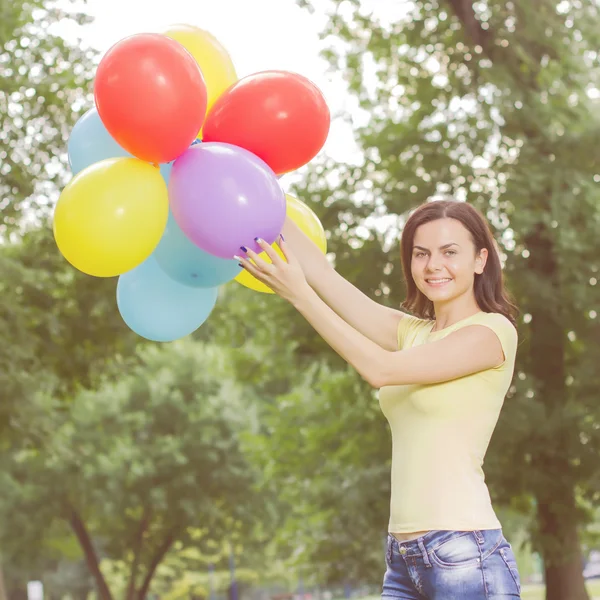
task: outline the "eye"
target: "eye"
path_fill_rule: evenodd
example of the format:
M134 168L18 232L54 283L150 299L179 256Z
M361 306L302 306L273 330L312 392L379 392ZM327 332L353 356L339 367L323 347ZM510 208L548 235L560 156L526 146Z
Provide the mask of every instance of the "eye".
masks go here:
M450 249L446 251L446 255L448 256L452 256L456 255L456 251L454 250L450 250Z
M425 253L421 251L419 251L414 254L414 257L419 258L421 258L425 256Z

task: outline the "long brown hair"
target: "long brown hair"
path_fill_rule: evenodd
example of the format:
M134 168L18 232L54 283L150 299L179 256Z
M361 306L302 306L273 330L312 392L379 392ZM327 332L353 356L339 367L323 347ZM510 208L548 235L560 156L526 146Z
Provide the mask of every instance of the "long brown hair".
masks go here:
M441 218L451 218L460 222L470 232L477 253L485 247L489 253L483 274L475 274L474 291L476 301L480 309L485 312L502 314L515 324L517 309L505 288L499 254L492 232L486 219L472 206L464 202L453 200L440 200L426 203L417 208L408 219L403 230L401 241L401 258L407 290L407 296L402 306L420 318L435 319L434 304L418 289L412 275L411 266L415 233L421 225Z

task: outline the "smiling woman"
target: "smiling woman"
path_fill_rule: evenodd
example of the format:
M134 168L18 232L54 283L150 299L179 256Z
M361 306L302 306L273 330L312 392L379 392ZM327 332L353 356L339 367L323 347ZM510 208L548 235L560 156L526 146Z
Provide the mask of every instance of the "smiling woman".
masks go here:
M390 425L393 440L391 478L392 486L386 571L382 597L407 600L437 599L462 600L520 597L520 583L515 557L492 507L482 468L487 448L512 379L517 347L517 334L514 325L515 310L504 288L499 257L488 223L471 205L453 201L436 201L420 206L408 219L401 239L401 253L408 294L403 306L415 316L378 305L334 271L322 254L289 219L279 242L285 260L262 240L256 241L272 261L271 265L244 246L240 265L282 297L289 301L327 342L373 386L380 388L380 406Z
M512 321L516 310L504 289L500 260L495 241L485 220L475 209L466 203L441 201L424 204L411 216L403 231L401 247L402 262L407 284L407 297L402 306L421 317L439 320L439 311L447 301L472 291L478 307L487 312L498 312ZM437 312L433 307L437 300Z

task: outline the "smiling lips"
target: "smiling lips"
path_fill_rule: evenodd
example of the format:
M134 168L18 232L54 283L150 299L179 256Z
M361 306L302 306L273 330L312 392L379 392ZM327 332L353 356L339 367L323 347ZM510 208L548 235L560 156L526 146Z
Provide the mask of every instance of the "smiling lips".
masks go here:
M428 285L438 287L445 285L445 284L450 282L453 280L450 278L428 278L425 280Z

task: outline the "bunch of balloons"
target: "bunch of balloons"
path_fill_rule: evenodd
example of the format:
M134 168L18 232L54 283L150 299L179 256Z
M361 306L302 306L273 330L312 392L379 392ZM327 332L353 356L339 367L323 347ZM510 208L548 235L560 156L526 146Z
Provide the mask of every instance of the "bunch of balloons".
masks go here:
M189 25L175 25L158 34L139 34L123 39L108 50L98 66L94 84L95 106L83 115L74 126L68 142L69 162L74 176L61 193L54 214L54 236L60 252L76 269L95 277L117 277L117 307L125 323L139 335L153 341L172 341L192 333L206 321L217 301L218 287L232 280L257 291L272 292L240 267L233 257L244 246L262 251L254 240L259 237L273 244L281 231L287 213L325 253L325 235L319 219L304 203L284 193L278 177L304 165L322 149L330 127L330 113L320 90L304 76L285 71L264 71L239 79L228 52L209 32Z

